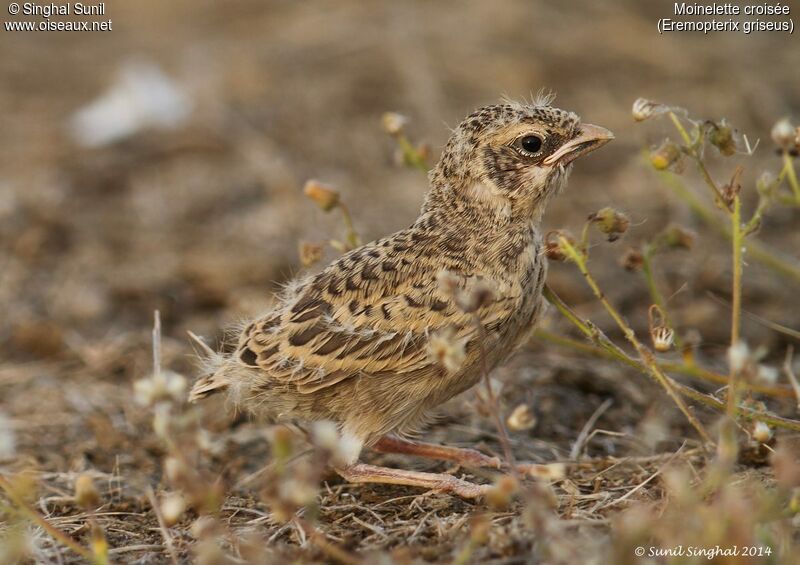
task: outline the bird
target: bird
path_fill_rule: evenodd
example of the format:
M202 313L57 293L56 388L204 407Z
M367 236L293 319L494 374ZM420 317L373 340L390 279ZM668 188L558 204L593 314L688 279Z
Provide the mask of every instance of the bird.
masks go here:
M347 252L319 272L292 280L271 311L241 326L234 352L206 352L202 374L189 393L192 403L223 390L234 403L267 420L306 426L329 420L355 449L333 469L348 482L409 485L476 499L486 494L488 487L444 473L422 472L360 463L358 459L363 448L450 461L473 467L502 468L504 462L475 450L413 441L408 436L427 424L435 407L476 385L484 373L500 365L527 339L544 308L542 295L547 269L540 224L548 202L561 191L576 159L608 143L615 135L603 127L582 122L578 114L554 107L550 94L525 102L508 101L479 108L453 129L438 162L428 174L429 187L418 218L407 228Z

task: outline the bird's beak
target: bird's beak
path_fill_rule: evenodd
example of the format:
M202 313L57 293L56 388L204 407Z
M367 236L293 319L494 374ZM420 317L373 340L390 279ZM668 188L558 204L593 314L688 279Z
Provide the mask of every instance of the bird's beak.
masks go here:
M602 146L615 138L614 134L607 129L596 125L588 124L583 124L577 136L562 146L544 160L544 164L549 165L557 163L564 165L568 164L577 158Z

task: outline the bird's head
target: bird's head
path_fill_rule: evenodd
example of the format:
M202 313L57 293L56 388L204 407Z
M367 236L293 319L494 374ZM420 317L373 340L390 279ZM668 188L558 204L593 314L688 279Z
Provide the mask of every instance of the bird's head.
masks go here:
M487 106L479 109L469 116L456 127L445 147L439 163L432 173L432 185L439 185L439 192L457 191L461 199L470 199L497 209L524 215L540 215L548 197L560 189L574 160L600 147L615 137L608 129L589 124L583 124L577 114L552 107L548 96L531 104L515 103Z

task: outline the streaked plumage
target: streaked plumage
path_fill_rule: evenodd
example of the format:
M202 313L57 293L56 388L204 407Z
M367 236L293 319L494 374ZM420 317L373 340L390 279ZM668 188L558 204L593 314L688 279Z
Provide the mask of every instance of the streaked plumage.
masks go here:
M563 186L573 158L610 140L610 133L595 126L582 126L577 115L553 108L544 101L529 105L512 103L481 108L463 121L454 131L430 177L430 189L419 217L410 227L345 254L319 273L293 283L275 309L245 327L233 355L212 357L208 374L199 380L192 391L192 400L227 388L235 402L273 419L305 422L324 419L338 422L343 432L368 445L393 432L405 433L422 425L431 409L478 382L484 365L490 369L504 360L523 341L542 311L541 291L547 271L538 225L547 200ZM490 287L492 298L474 313L465 313L437 279L446 270L466 294L476 284ZM445 332L466 350L464 361L456 371L448 371L428 352L429 337ZM539 136L541 151L528 154L521 145L536 147ZM473 315L479 318L482 330L475 325ZM562 148L573 143L573 153Z

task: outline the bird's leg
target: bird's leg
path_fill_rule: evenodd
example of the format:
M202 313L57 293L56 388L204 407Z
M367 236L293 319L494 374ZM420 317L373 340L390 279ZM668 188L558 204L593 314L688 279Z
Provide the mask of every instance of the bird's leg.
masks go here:
M414 442L393 436L384 436L372 447L375 451L386 453L407 454L432 459L450 461L467 467L490 468L509 471L509 466L497 457L488 456L474 449L452 447L422 442ZM538 477L546 479L557 478L560 471L557 467L524 462L517 462L514 467L518 473L532 477Z
M374 483L403 485L420 487L438 491L451 493L467 499L472 499L481 497L490 489L492 485L481 485L462 480L454 476L442 473L433 473L396 469L360 463L356 463L343 467L335 467L336 472L346 480L353 483Z
M392 436L385 436L371 447L376 451L386 453L408 454L430 459L449 461L468 467L487 467L497 469L501 469L503 465L499 458L488 456L474 449L460 448L446 446L422 442L414 442Z

